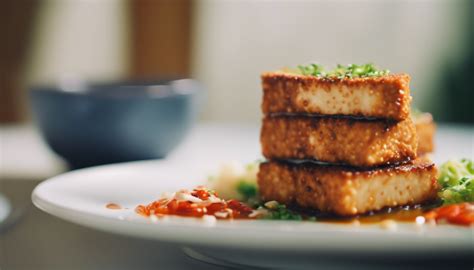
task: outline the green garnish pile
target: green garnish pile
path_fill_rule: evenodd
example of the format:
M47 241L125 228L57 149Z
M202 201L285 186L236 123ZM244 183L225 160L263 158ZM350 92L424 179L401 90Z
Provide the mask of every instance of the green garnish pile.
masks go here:
M246 202L248 205L254 208L258 207L260 204L260 200L258 196L258 188L256 183L248 181L242 180L237 184L237 192L241 195L242 201Z
M316 76L322 78L335 78L339 79L348 78L353 78L376 77L390 74L390 70L379 70L374 64L369 63L361 65L354 64L350 64L346 66L338 64L336 68L326 71L323 66L317 64L301 65L298 66L298 73L303 75L307 75Z
M459 160L451 160L443 164L440 168L440 174L438 181L442 189L439 193L439 197L443 200L443 204L452 204L464 202L474 202L474 162L469 159L463 159Z
M245 201L257 196L257 191L258 193L257 186L253 183L252 183L244 181L240 181L237 186L237 191L241 194Z

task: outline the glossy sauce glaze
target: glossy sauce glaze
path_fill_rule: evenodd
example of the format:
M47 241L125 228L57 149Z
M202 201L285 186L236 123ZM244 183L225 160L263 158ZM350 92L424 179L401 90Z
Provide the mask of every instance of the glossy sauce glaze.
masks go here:
M297 208L290 208L294 211L301 214L303 217L308 218L315 217L317 221L323 222L343 224L351 224L355 222L362 224L370 224L382 222L387 220L391 220L401 222L415 222L418 217L423 217L426 212L434 206L430 205L413 205L415 206L410 206L386 208L378 211L373 211L363 215L351 216L346 217L342 216L338 216L333 214Z
M367 224L382 223L388 220L399 222L411 222L421 225L425 223L438 224L449 223L455 225L470 226L474 225L474 203L464 203L441 206L441 202L433 202L429 204L408 206L399 207L385 208L379 211L370 212L366 214L350 217L343 217L331 214L296 208L292 208L292 210L300 214L306 219L315 217L317 221L324 222L342 224L354 224L352 223Z
M456 225L470 226L474 224L474 203L463 203L444 206L440 206L440 202L434 202L430 204L409 206L390 208L385 208L379 211L370 212L366 214L352 217L343 217L330 214L296 208L291 208L296 212L302 214L305 218L316 217L317 221L342 224L352 224L355 222L362 224L368 224L381 223L389 220L399 222L410 222L420 224L427 222L434 224L441 223L448 223Z

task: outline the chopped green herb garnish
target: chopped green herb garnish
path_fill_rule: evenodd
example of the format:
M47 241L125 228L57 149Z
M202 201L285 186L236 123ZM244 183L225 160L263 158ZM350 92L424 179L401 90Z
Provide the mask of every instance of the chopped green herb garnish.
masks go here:
M257 185L254 183L248 182L244 180L241 180L237 185L237 190L242 196L244 201L248 201L251 198L253 198L257 196L258 188L257 190Z
M323 67L317 64L310 64L306 66L299 65L298 68L301 73L301 74L306 75L321 76L325 76L326 74Z
M465 202L474 202L474 162L469 159L462 159L458 161L452 160L445 163L440 167L440 175L438 179L438 182L442 188L439 194L440 198L442 199L444 204L451 204Z
M277 201L270 201L260 205L259 209L265 209L269 212L268 213L267 215L263 217L264 219L279 220L304 220L303 216L287 208L286 205L278 203ZM316 217L310 217L306 220L315 221Z
M303 75L308 75L315 76L323 78L336 78L340 79L347 78L353 78L374 77L386 75L391 72L388 70L380 70L376 68L373 64L368 63L362 65L350 64L346 66L338 64L337 67L332 70L326 71L321 65L315 64L311 64L303 66L302 65L298 66L299 73Z

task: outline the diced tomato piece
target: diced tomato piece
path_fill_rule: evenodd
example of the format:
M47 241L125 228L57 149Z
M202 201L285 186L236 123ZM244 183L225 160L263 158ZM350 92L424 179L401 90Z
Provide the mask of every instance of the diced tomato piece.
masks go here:
M235 200L230 200L226 203L228 203L228 207L233 210L235 210L239 212L244 214L248 214L252 212L253 210L253 209L239 201Z
M438 217L445 218L453 217L458 215L459 214L461 210L459 205L451 205L447 206L436 209Z
M207 206L207 214L211 214L212 215L217 212L222 211L224 211L226 208L226 204L222 203L213 203Z
M474 213L461 213L458 215L447 218L448 222L456 224L465 225L467 225L474 224Z
M203 200L207 200L210 196L209 192L207 190L201 189L196 189L190 194L192 195L199 198L199 199Z
M177 200L174 199L170 201L166 206L167 207L170 214L174 213L178 208L178 204Z
M445 220L450 223L462 225L469 225L474 224L474 215L473 204L467 203L460 203L462 204L457 204L445 206L435 209L425 214L425 218L430 219L441 220Z

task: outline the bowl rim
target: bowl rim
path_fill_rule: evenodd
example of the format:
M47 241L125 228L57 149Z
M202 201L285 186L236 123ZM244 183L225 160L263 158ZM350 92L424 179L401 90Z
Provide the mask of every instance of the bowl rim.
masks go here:
M79 90L71 89L67 89L68 82L61 81L53 83L34 84L29 86L28 89L30 93L42 92L81 97L90 97L112 99L158 99L183 96L191 96L203 91L202 84L193 78L179 77L172 77L174 78L154 79L121 80L113 81L98 81L74 80L72 83L79 87ZM124 95L107 94L99 93L100 89L111 89L118 87L124 88L128 87L133 88L144 88L167 87L172 89L162 93L147 91L136 92L130 91L128 94ZM180 92L175 90L183 83L187 83L187 87L182 87Z

